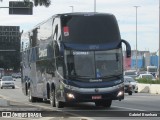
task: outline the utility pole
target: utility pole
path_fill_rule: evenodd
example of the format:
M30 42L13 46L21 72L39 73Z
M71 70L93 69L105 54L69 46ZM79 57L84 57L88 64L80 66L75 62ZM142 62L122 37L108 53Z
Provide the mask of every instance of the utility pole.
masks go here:
M96 12L96 0L94 0L94 12Z
M136 9L136 66L135 64L136 68L136 71L138 69L138 65L137 54L138 54L137 47L137 8L141 6L134 6Z
M72 12L74 12L74 6L68 6L72 8Z
M159 67L158 65L159 69L159 80L160 78L160 0L159 1L159 63L158 61L159 65L158 63Z

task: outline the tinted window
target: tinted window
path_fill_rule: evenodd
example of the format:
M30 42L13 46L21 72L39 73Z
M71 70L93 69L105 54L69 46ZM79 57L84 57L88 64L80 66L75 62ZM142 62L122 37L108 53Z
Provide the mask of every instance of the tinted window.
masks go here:
M72 15L63 15L61 19L63 38L64 42L81 43L90 43L94 44L99 43L110 42L119 41L120 39L119 29L115 18L113 15L92 15L88 16Z

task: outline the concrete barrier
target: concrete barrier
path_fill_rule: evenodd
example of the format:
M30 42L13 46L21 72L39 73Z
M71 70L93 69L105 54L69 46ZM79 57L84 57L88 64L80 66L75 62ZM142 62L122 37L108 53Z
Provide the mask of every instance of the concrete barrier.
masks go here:
M160 94L160 85L158 84L150 84L150 93L156 94Z
M138 83L138 92L143 93L149 93L156 94L160 94L160 84L148 84Z
M10 102L4 99L0 98L0 106L3 107L11 105L10 104Z

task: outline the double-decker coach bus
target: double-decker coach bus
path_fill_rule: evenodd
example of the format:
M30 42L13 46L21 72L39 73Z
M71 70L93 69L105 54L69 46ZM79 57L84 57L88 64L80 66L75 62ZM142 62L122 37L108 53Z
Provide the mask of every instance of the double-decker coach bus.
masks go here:
M21 49L22 55L22 89L25 94L29 96L29 101L33 102L40 99L46 100L50 101L51 106L55 106L59 108L64 107L65 103L72 102L94 102L96 106L110 107L113 100L120 100L124 99L123 57L122 52L122 43L126 44L126 53L127 57L131 57L131 49L129 43L126 41L121 39L118 25L115 16L111 14L105 13L68 13L64 14L60 14L52 16L51 18L39 24L31 30L27 32L22 35L22 45Z

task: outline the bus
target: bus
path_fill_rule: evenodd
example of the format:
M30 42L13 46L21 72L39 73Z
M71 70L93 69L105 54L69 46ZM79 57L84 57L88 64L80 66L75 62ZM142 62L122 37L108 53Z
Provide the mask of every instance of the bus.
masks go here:
M158 70L157 66L147 66L147 73L150 74L152 74L155 78Z
M123 68L123 64L122 43L124 43L126 48L126 56L129 57L131 56L131 48L129 43L121 38L119 28L115 17L113 14L105 13L83 13L70 13L58 14L53 16L47 20L39 24L29 31L22 34L21 38L22 44L21 49L22 63L21 61L22 77L22 90L24 94L29 96L29 101L34 102L40 100L46 101L44 100L50 101L51 106L59 108L63 108L66 103L90 102L94 102L96 106L110 107L112 103L112 100L124 100L124 87Z

